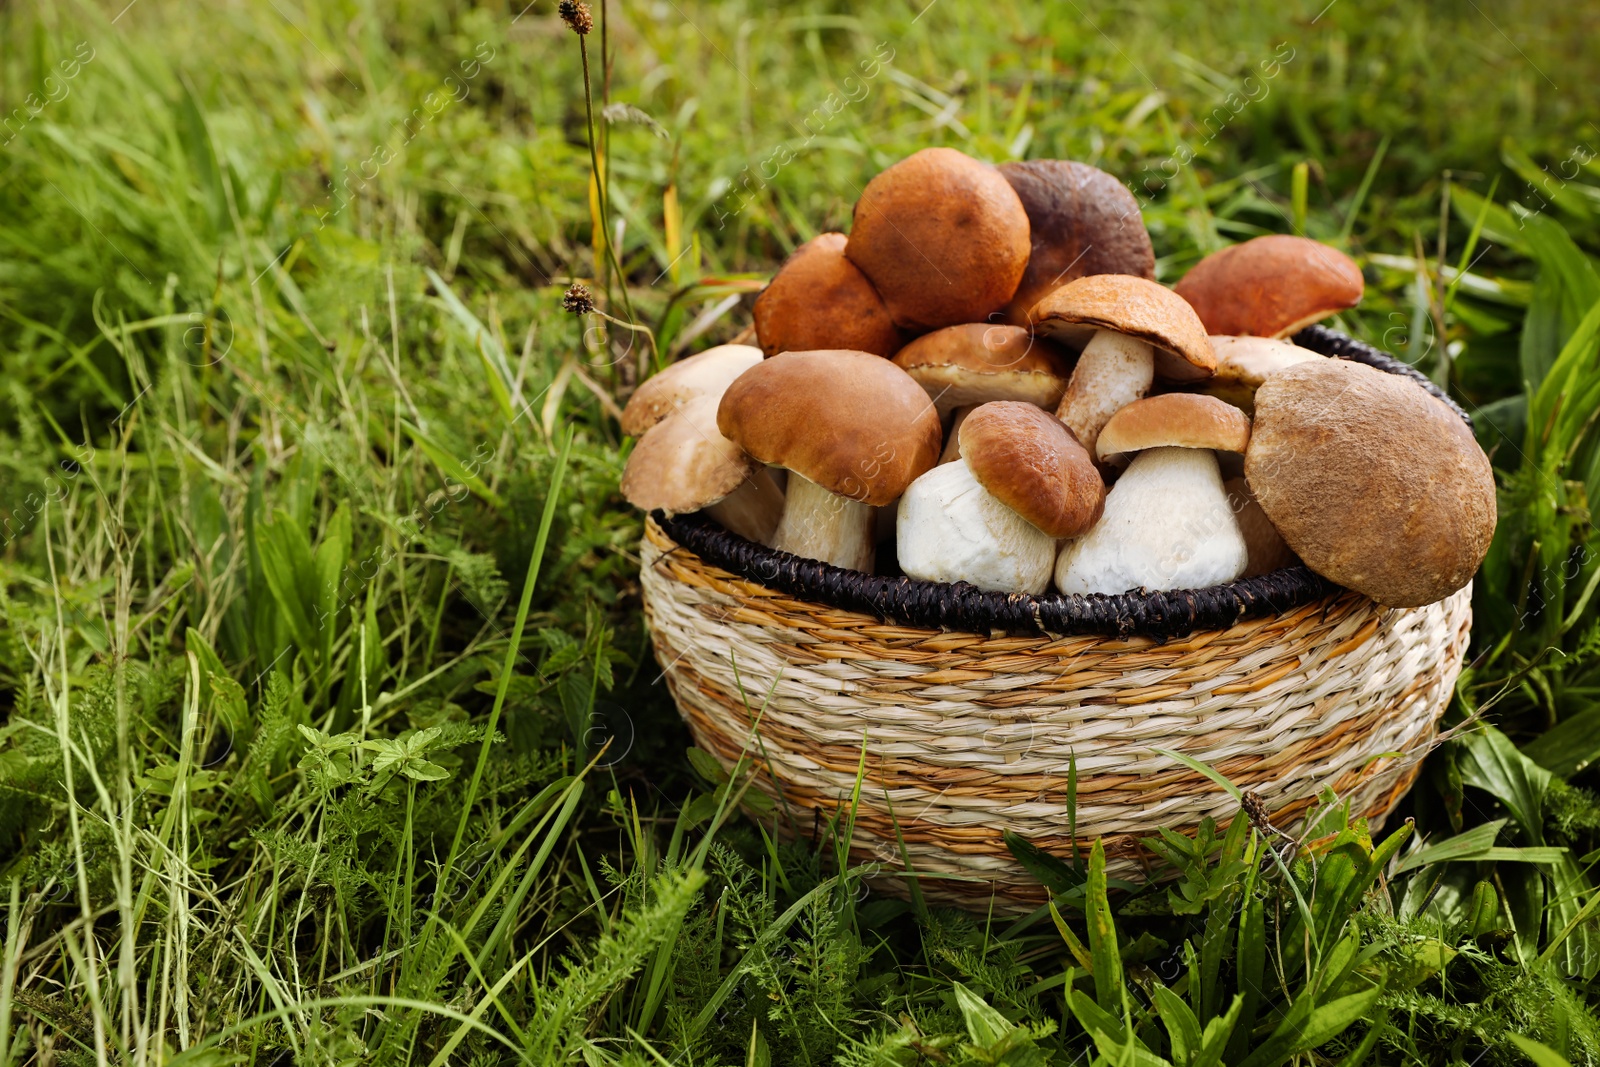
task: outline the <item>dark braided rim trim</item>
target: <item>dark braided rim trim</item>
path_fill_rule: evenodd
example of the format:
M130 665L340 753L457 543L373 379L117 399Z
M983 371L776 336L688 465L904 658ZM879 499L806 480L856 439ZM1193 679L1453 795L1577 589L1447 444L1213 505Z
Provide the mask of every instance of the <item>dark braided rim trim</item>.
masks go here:
M719 568L787 595L920 628L982 633L1139 635L1162 639L1179 638L1196 631L1227 629L1242 619L1280 614L1343 590L1301 565L1204 589L1110 595L1006 594L981 591L966 583L939 583L898 576L869 575L771 549L735 535L700 514L669 517L657 510L651 517L679 545ZM1366 344L1318 325L1297 333L1294 341L1303 347L1410 377L1448 404L1471 425L1465 413L1419 372Z

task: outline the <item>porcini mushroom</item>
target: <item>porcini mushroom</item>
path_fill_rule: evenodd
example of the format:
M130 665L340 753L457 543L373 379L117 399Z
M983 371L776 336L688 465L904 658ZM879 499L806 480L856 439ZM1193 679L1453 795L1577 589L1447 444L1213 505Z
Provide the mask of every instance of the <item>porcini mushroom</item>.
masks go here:
M641 384L633 394L622 413L621 428L626 435L638 437L690 399L702 395L719 397L732 381L744 372L762 361L763 355L759 349L746 345L729 344L714 347L671 364Z
M898 326L918 333L950 325L983 321L1010 301L1024 272L1030 252L1028 218L1015 191L997 169L951 148L925 148L881 172L867 184L856 204L845 254L871 281Z
M1245 458L1245 478L1263 510L1289 546L1313 571L1390 607L1412 607L1436 602L1468 583L1488 550L1498 516L1491 464L1459 416L1411 380L1342 359L1324 359L1299 364L1270 377L1257 392L1255 431Z
M783 510L784 497L765 468L718 432L717 415L720 396L703 395L691 398L643 433L629 458L621 482L621 490L629 502L647 512L659 509L670 515L702 511L739 536L765 544L770 541Z
M962 459L933 468L912 483L900 500L896 549L901 567L911 577L934 581L965 581L986 591L1039 594L1048 588L1059 539L1078 536L1099 518L1105 495L1104 485L1089 455L1060 420L1028 402L995 401L972 408L960 429Z
M1193 306L1210 334L1288 337L1306 326L1360 303L1364 286L1360 269L1349 256L1317 241L1292 235L1267 235L1221 249L1203 258L1173 288Z
M869 353L845 350L782 352L746 372L723 394L717 424L724 435L760 461L789 469L787 501L771 547L849 569L871 571L874 559L873 508L890 504L916 478L935 464L941 443L940 419L923 389L894 363Z
M1318 353L1286 341L1263 337L1218 335L1209 337L1218 362L1214 375L1203 383L1200 390L1236 406L1249 413L1253 410L1255 392L1264 381L1273 374L1301 362L1326 358Z
M754 303L753 314L756 333L763 351L770 357L783 351L846 348L892 357L904 341L872 283L844 254L847 239L842 233L824 233L801 245L787 259Z
M1026 329L1016 326L975 323L946 327L909 342L893 360L924 388L942 416L956 409L997 400L1015 400L1053 408L1064 391L1069 376L1069 357L1053 344L1034 339Z
M1193 309L1169 289L1147 279L1126 275L1092 275L1071 282L1046 295L1031 311L1036 335L1080 342L1087 340L1056 413L1092 453L1100 430L1118 409L1146 395L1159 368L1165 377L1188 381L1209 376L1217 363L1207 335Z
M1154 279L1154 252L1135 197L1121 182L1108 173L1087 164L1063 160L1032 160L1001 164L998 169L1017 193L1029 220L1031 247L1027 268L1005 313L1006 322L1029 326L1028 312L1050 291L1079 277L1100 274L1123 274Z
M1242 476L1226 479L1224 486L1248 550L1248 565L1240 577L1251 577L1293 565L1297 560L1250 491L1248 484Z
M1097 453L1102 460L1118 453L1137 453L1107 496L1103 516L1084 536L1064 547L1055 567L1055 582L1063 593L1121 593L1138 588L1152 591L1207 587L1236 579L1248 567L1248 548L1223 485L1215 450L1244 452L1250 437L1250 421L1241 411L1214 398L1195 394L1173 393L1141 399L1119 410L1106 424L1097 441Z

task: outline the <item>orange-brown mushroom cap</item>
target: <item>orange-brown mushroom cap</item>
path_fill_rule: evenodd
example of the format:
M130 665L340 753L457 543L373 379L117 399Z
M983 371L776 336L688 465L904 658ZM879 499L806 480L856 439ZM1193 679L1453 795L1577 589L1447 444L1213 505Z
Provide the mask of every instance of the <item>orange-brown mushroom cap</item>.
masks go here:
M1026 268L1030 250L1028 218L1015 191L997 169L950 148L930 148L919 151L881 172L868 183L856 205L845 253L872 282L896 323L904 329L921 332L961 323L984 321L1010 301Z
M1030 224L1031 250L1027 268L1005 315L1008 322L1028 326L1028 313L1037 302L1054 289L1083 275L1124 274L1154 279L1154 252L1135 197L1118 179L1096 167L1072 161L1047 159L1004 163L998 169L1019 195Z
M1312 323L1360 303L1365 285L1359 268L1349 256L1317 241L1291 235L1267 235L1225 248L1203 258L1175 285L1175 291L1193 306L1210 334L1285 337Z
M936 464L941 444L941 422L924 389L892 362L869 353L846 350L784 352L761 363L737 379L722 397L717 424L724 435L763 463L785 467L835 494L877 507L897 499L910 482Z
M629 400L622 414L621 428L626 435L638 437L686 402L701 394L717 397L742 373L761 362L762 352L749 345L720 345L688 357L670 365L640 385Z
M1123 407L1106 423L1095 443L1099 458L1161 447L1179 447L1243 453L1249 444L1251 429L1250 420L1241 410L1214 397L1187 393L1168 393L1144 398Z
M718 397L703 395L691 398L645 432L630 455L621 482L622 493L631 504L647 512L659 509L670 515L699 511L725 498L753 475L758 468L755 460L717 430Z
M1093 526L1103 511L1106 488L1090 456L1061 420L1029 403L999 400L976 407L961 424L960 435L962 458L983 488L1045 534L1057 538L1074 538Z
M929 333L907 344L895 357L893 361L915 379L942 410L995 400L1016 400L1052 408L1060 401L1071 371L1068 355L1052 344L1035 338L1024 327L975 323L953 326Z
M903 344L903 336L893 322L886 306L864 273L844 255L847 238L842 233L824 233L801 245L787 259L753 305L754 326L762 349L768 357L783 351L837 348L865 351L891 357Z
M1156 373L1173 380L1196 380L1210 376L1216 368L1216 357L1204 326L1192 307L1173 291L1155 282L1135 276L1106 274L1081 277L1047 294L1030 312L1036 334L1082 344L1098 329L1112 330L1151 345L1156 351Z

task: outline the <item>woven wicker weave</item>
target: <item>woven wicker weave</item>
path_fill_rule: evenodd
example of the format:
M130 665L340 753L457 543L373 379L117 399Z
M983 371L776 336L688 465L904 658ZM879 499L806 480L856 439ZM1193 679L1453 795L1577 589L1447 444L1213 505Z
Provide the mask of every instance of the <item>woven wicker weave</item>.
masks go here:
M1011 856L1000 834L1009 828L1058 856L1070 851L1065 791L1069 758L1077 761L1079 844L1103 835L1113 876L1138 878L1148 860L1137 841L1159 826L1192 827L1206 814L1226 821L1234 804L1215 784L1152 748L1182 751L1262 796L1278 824L1289 828L1321 789L1330 787L1379 822L1409 786L1452 692L1471 622L1469 589L1424 609L1392 610L1348 591L1285 613L1163 643L1147 638L992 636L912 628L790 597L721 570L680 549L651 521L642 547L645 604L659 662L697 744L730 766L743 754L756 767L753 784L783 804L800 830L812 827L812 807L828 812L848 802L866 754L852 850L856 858L900 867L895 822L928 899L1019 908L1039 903L1043 891Z
M1090 598L1024 598L1024 605L943 585L937 623L930 622L926 583L855 575L757 547L697 521L651 519L641 548L644 604L658 660L695 741L729 767L742 757L754 770L751 783L779 803L779 832L813 833L815 819L848 804L860 778L851 856L883 865L886 889L904 892L902 847L928 900L1017 911L1037 906L1045 892L1008 851L1001 834L1011 830L1056 856L1071 853L1066 775L1077 764L1077 847L1102 837L1114 876L1136 880L1148 873L1150 858L1138 841L1159 827L1192 828L1205 816L1230 819L1236 803L1209 779L1155 749L1181 751L1262 797L1276 825L1290 831L1322 790L1330 788L1379 825L1413 781L1451 696L1469 637L1470 587L1423 609L1387 609L1298 568L1197 594ZM1346 355L1398 373L1372 350ZM663 524L699 547L691 552L672 538ZM1128 623L1107 632L1108 616Z

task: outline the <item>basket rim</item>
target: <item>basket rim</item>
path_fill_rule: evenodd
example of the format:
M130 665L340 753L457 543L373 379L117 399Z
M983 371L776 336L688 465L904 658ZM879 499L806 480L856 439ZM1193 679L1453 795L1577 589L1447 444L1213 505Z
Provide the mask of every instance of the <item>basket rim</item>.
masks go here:
M1301 564L1207 588L1113 594L1011 594L982 591L965 582L943 583L898 576L866 574L779 551L736 535L700 513L669 516L657 509L648 516L672 540L701 559L746 580L804 600L927 629L972 632L1060 635L1143 636L1164 640L1185 637L1197 631L1224 630L1245 619L1280 614L1347 591ZM1473 419L1438 386L1414 368L1364 342L1316 324L1296 333L1293 342L1319 353L1406 377L1449 406L1471 428Z

